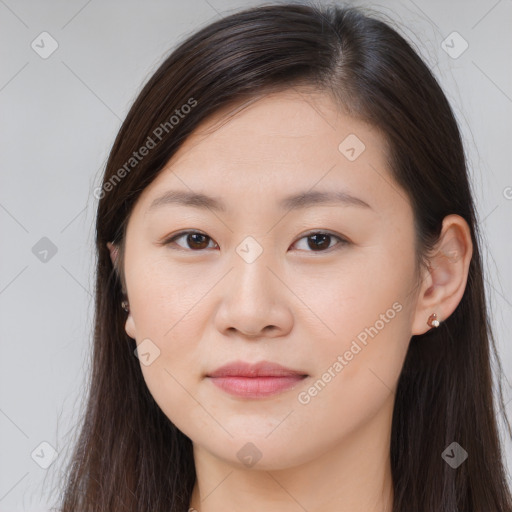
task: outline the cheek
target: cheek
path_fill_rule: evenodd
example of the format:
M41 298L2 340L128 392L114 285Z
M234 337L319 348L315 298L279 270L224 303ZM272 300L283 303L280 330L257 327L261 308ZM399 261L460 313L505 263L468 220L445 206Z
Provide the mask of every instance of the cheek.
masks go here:
M148 336L157 348L155 353L159 354L150 365L146 365L141 361L141 370L147 386L155 401L166 416L181 430L185 432L189 431L191 422L198 425L207 426L205 417L198 408L198 404L194 397L198 383L200 382L202 369L198 345L203 336L201 328L194 319L182 314L176 314L167 306L160 309L147 308L142 324L145 333L155 333Z
M201 309L199 305L202 298L215 281L206 274L204 278L199 278L197 269L192 266L185 268L163 261L157 260L151 263L146 257L144 264L134 265L129 276L128 286L131 308L135 313L134 317L136 325L138 338L142 336L168 340L175 337L175 333L185 324L189 327L194 323L190 321L197 313Z
M208 280L203 282L188 275L160 262L150 263L149 258L144 258L144 265L132 260L132 266L127 274L130 303L136 334L141 371L149 391L166 416L179 427L187 427L179 421L192 416L196 404L187 390L192 391L198 380L201 370L197 355L197 345L203 337L202 326L197 320L197 314L201 309L200 299L208 289ZM150 364L145 364L148 358L143 356L148 353Z
M150 393L157 404L167 418L183 432L188 434L193 429L207 429L212 427L204 413L204 409L198 406L198 402L194 398L196 382L195 376L191 373L198 369L188 361L184 361L178 353L172 355L172 349L166 348L160 357L150 367L141 366L143 377ZM173 366L169 361L179 359L178 364Z
M414 253L400 248L401 259L397 260L396 247L387 245L367 250L365 257L352 260L346 259L345 264L330 280L324 280L321 292L307 295L304 288L302 297L322 320L310 335L315 339L310 355L318 370L312 389L306 391L303 402L317 403L312 408L338 403L343 404L340 415L354 414L354 418L379 407L396 386L411 337L411 299L410 290L414 275Z
M315 350L330 349L335 346L337 350L348 349L351 341L356 338L363 342L374 334L386 331L390 334L389 325L407 323L411 319L404 313L413 297L410 293L414 275L414 260L412 251L405 255L402 250L400 260L392 246L377 245L340 256L340 264L333 265L326 271L311 271L299 273L294 277L290 274L288 281L294 283L293 288L296 294L309 309L298 317L298 321L308 318L309 327L315 329L317 335L326 341L312 344Z
M354 314L338 315L339 321L333 325L337 336L322 336L322 339L316 339L317 347L308 354L311 360L315 362L316 372L309 381L309 385L298 392L296 398L298 416L305 422L310 432L320 432L323 439L332 441L347 436L361 428L381 411L384 405L393 399L410 338L410 328L407 316L407 309L397 302L390 309L386 300L380 302L376 299L366 300L363 309L352 308Z

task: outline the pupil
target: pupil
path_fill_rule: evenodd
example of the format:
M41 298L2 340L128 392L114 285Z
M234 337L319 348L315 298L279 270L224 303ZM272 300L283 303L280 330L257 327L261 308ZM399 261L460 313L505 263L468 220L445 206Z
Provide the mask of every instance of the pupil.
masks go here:
M199 242L193 240L193 237L199 237L199 240L201 237L206 240L206 236L201 234L189 234L188 237L188 241L189 243L192 247L201 249L203 248L202 245L204 245L204 241L203 239L202 244L200 240L199 241ZM199 248L198 246L199 244Z
M310 239L314 239L315 240L315 244L317 243L319 239L322 239L318 245L313 245L309 244L309 247L314 250L322 249L324 246L328 247L329 245L329 241L330 235L324 234L315 234L317 235L312 235L308 238Z

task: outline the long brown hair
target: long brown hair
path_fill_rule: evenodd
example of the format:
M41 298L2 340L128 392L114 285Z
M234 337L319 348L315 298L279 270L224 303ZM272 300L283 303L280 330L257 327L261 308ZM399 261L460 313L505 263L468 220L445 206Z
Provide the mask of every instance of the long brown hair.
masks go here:
M392 425L391 458L395 512L512 511L497 423L498 407L504 410L501 379L494 398L493 370L503 376L486 307L478 231L461 136L450 105L430 70L405 39L386 23L353 7L282 4L256 7L227 16L199 30L178 46L155 72L136 99L117 136L108 159L101 188L97 190L95 325L91 375L85 415L69 466L59 509L63 512L187 512L195 477L192 443L160 410L147 388L134 352L136 344L124 331L125 314L119 305L124 298L123 245L128 217L141 192L149 185L196 127L219 109L256 98L268 92L306 85L333 95L341 108L381 129L390 146L392 175L408 194L414 210L418 261L422 261L438 239L444 216L455 213L467 220L474 248L465 292L456 310L436 329L412 338L397 387ZM440 456L454 440L470 454L465 462L454 470ZM119 274L112 265L106 242L119 244Z

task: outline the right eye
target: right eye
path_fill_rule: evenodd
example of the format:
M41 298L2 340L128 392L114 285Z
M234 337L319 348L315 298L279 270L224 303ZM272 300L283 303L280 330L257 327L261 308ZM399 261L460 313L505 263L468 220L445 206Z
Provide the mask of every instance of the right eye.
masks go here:
M161 245L168 245L175 244L185 250L189 249L196 252L206 249L209 245L208 240L215 244L214 248L218 246L209 236L203 233L196 231L190 230L188 231L184 231L172 236L171 238L165 240ZM176 242L178 240L182 238L184 238L186 243L189 247L184 247Z

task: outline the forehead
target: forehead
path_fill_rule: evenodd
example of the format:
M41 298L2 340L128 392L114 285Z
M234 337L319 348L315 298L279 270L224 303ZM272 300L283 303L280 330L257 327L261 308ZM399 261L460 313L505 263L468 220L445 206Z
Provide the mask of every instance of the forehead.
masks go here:
M257 157L263 158L266 163L276 158L284 161L322 159L337 159L341 155L339 145L347 136L352 135L353 140L359 139L360 143L364 144L366 154L370 153L379 159L379 152L384 156L387 151L386 138L373 126L347 114L325 93L295 90L291 90L267 95L250 103L227 107L214 114L200 124L184 143L172 159L174 164L191 156L195 157L211 148L219 152L214 158L248 161Z
M251 198L258 201L277 196L285 196L300 190L342 188L360 196L376 197L378 203L387 192L396 194L396 188L382 186L392 180L387 161L388 150L386 138L374 127L343 112L327 94L291 90L267 95L245 106L227 107L203 121L187 139L158 176L144 191L146 210L156 196L169 189L186 190L224 197L227 201L246 201Z

